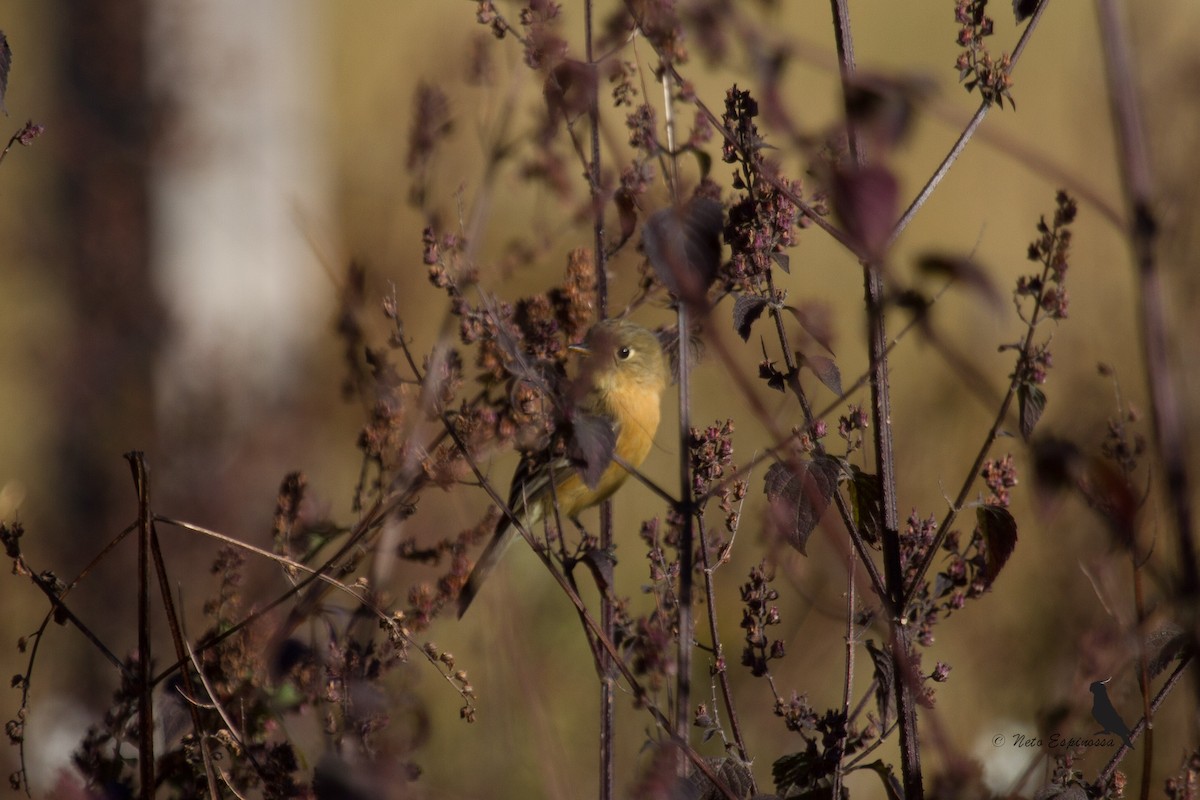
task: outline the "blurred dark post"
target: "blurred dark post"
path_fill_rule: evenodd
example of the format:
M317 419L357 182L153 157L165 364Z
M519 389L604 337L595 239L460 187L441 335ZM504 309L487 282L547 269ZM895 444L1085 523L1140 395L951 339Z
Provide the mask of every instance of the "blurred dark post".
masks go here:
M61 182L65 232L63 289L76 335L60 362L61 399L58 449L61 530L76 537L88 531L86 552L63 552L67 563L78 564L133 517L127 473L119 462L123 451L150 448L153 428L152 370L164 323L148 263L148 185L151 125L145 66L146 3L142 0L80 0L62 5L63 66L56 98L59 123L52 132L64 161Z

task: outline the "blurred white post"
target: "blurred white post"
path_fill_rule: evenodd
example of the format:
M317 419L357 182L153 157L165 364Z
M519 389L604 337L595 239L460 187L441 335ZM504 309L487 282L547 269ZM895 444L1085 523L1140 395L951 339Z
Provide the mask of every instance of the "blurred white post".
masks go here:
M331 104L326 90L328 54L317 0L150 0L147 62L152 96L159 105L151 196L152 259L173 332L163 351L157 377L159 421L168 433L177 427L216 422L215 434L245 427L293 389L305 370L295 368L315 338L328 335L334 289L314 247L330 249L329 174L325 137ZM221 416L206 421L204 409L217 411Z

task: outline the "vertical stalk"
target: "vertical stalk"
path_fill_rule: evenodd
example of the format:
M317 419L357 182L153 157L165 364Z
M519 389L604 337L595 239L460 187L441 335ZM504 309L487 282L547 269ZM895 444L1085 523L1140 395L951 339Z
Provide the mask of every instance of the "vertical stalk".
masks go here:
M604 244L604 203L601 191L599 120L598 94L594 92L589 100L590 144L589 184L593 208L593 265L596 277L596 300L599 319L607 318L608 309L607 274L607 256ZM612 800L615 782L615 699L612 660L606 649L598 647L600 670L600 701L599 794L600 800ZM600 506L600 548L607 551L613 548L613 523L612 500L605 500ZM612 641L615 635L615 615L612 600L606 592L600 591L600 625L607 640ZM593 48L593 0L584 0L585 45L586 59L591 69L596 70Z
M892 625L891 656L896 677L895 688L899 719L903 784L907 800L921 800L923 792L912 670L907 663L911 631L902 621L905 590L901 557L896 492L895 460L891 423L890 389L888 380L887 337L883 298L884 292L882 273L877 264L866 262L864 266L864 291L868 322L871 400L876 472L880 486L884 574ZM847 0L831 0L843 90L855 70L852 33ZM866 157L852 125L848 125L847 133L850 152L858 168L866 164Z
M691 484L689 443L690 415L688 316L687 302L681 299L678 305L679 364L678 369L679 395L680 507L682 527L679 548L680 569L679 580L679 614L675 731L680 740L687 741L689 725L690 687L692 652L692 587L694 524L694 501Z
M1197 560L1189 471L1188 434L1181 407L1179 387L1170 359L1167 314L1163 297L1163 286L1156 253L1158 225L1152 206L1153 180L1129 48L1116 4L1110 0L1097 0L1097 10L1123 184L1129 211L1129 235L1136 263L1141 317L1142 341L1148 385L1151 395L1156 442L1166 478L1166 498L1175 524L1181 573L1179 607L1192 611L1185 623L1194 644L1200 637L1195 609L1200 592L1200 564Z
M691 489L689 446L690 417L688 303L694 300L690 297L678 297L677 301L678 319L678 353L680 489L680 512L682 519L679 548L680 558L677 659L677 675L675 705L675 734L682 741L688 740L692 651L692 585L694 529L694 501ZM663 93L665 129L671 174L666 176L672 202L678 207L680 203L676 149L676 135L672 93L672 71L664 63L661 80ZM681 770L685 764L681 757L679 763Z
M138 717L138 760L140 784L140 797L144 800L152 800L155 793L155 762L153 732L153 720L150 629L149 578L151 542L150 489L143 452L132 451L125 455L130 464L138 497L138 609L137 614L138 636L138 679L139 694Z

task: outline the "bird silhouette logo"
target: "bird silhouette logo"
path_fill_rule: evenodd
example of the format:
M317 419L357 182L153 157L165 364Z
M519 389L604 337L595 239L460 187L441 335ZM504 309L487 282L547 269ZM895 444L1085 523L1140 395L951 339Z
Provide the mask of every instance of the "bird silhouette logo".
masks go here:
M1118 713L1107 694L1107 683L1111 678L1104 681L1096 681L1090 684L1090 691L1094 694L1092 713L1094 720L1103 727L1098 733L1107 733L1121 737L1126 746L1133 750L1133 745L1130 739L1130 730Z

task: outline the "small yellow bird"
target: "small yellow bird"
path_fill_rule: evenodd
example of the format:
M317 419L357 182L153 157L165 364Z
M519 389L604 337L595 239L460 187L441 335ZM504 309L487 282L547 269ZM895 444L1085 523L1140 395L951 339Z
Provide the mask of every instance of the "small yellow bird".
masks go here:
M632 467L639 467L651 449L660 417L660 400L668 378L666 359L657 337L652 332L627 320L609 319L592 326L583 343L569 348L582 356L578 376L568 384L567 400L577 416L593 416L609 421L616 438L613 452ZM524 455L513 477L508 504L513 513L527 530L554 514L555 502L562 518L575 520L580 513L610 497L628 477L628 471L614 460L608 464L594 489L589 487L567 456L551 460L545 452ZM461 618L517 533L505 514L460 592L458 614Z

